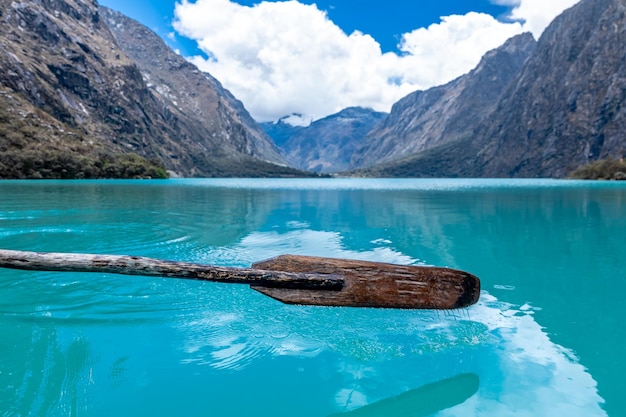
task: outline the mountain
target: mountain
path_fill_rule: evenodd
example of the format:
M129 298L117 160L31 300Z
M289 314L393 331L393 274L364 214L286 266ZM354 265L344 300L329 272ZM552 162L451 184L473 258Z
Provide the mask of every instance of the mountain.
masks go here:
M234 144L239 152L271 162L284 164L285 160L271 140L249 114L241 103L213 77L209 74L201 72L192 64L176 53L156 34L138 22L120 13L101 6L100 14L107 24L117 43L124 52L137 65L148 88L174 111L180 112L179 117L190 117L189 123L200 124L192 128L206 131L205 135L212 135L217 138L217 143L220 147Z
M212 78L169 50L157 36L130 19L100 7L92 0L20 1L0 0L0 177L60 178L143 175L163 167L175 176L284 176L299 175L296 171L281 165L285 162L276 148L237 101ZM127 42L133 35L137 41L134 48ZM138 166L148 166L144 173Z
M479 149L472 174L483 176L537 177L564 177L578 167L594 160L626 155L626 0L583 0L556 18L543 34L534 53L501 99L492 117L493 123L482 125L475 139Z
M481 60L477 67L470 72L442 86L438 86L424 91L417 91L396 102L387 118L374 129L367 134L362 145L355 152L350 165L355 168L368 166L397 159L471 136L473 128L477 123L485 119L494 109L500 96L535 48L536 42L529 32L512 38L500 47L487 53Z
M279 148L283 148L290 137L293 136L310 125L311 121L300 114L290 114L292 115L285 116L274 122L264 122L260 123L260 126Z
M327 173L343 171L347 169L354 152L360 144L360 140L387 115L370 109L351 107L316 121L307 126L295 126L282 119L275 123L266 123L262 125L265 130L282 149L290 165L304 170Z
M565 177L580 166L599 159L622 158L626 153L626 49L623 44L626 37L626 2L622 0L583 0L557 17L543 33L535 49L498 99L494 109L488 116L468 126L468 136L368 170L364 175L388 176L536 177Z

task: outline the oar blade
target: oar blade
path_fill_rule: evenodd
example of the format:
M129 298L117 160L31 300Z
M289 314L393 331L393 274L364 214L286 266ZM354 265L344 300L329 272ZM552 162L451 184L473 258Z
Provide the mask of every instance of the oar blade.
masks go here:
M342 276L344 280L344 287L339 291L272 288L254 285L251 287L264 294L288 304L412 309L453 309L466 307L478 302L480 290L480 282L477 277L466 272L447 268L399 265L365 261L289 255L284 255L253 264L253 268L291 272L330 274Z

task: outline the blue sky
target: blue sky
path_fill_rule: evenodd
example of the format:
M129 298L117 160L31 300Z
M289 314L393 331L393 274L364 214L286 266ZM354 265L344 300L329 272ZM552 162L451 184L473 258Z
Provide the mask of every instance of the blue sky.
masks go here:
M511 6L498 5L488 0L344 0L323 0L319 1L300 1L305 4L317 4L318 8L327 12L330 19L347 33L351 33L356 30L372 35L380 44L384 52L398 51L397 46L401 35L419 27L426 27L439 22L441 17L456 14L463 15L471 11L487 13L497 18L506 18L507 13L511 11ZM166 37L174 31L172 24L176 0L99 0L100 4L121 12L139 21L159 34L173 47L188 55L196 52L196 43L183 37L177 37L175 41ZM239 5L252 6L260 1L236 1Z
M316 120L350 106L368 107L381 111L389 111L393 103L411 92L443 84L471 70L488 50L498 47L512 36L529 31L537 38L554 17L579 0L321 0L314 2L303 0L277 1L221 0L99 0L101 4L122 12L152 29L176 50L201 69L212 74L241 101L257 121L275 120L290 113L302 113Z

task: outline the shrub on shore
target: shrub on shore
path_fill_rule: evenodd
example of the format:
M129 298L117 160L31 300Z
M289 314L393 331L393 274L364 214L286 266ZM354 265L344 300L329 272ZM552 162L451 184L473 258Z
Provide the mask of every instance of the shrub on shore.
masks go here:
M612 180L626 180L626 162L622 159L604 159L602 160L597 160L576 169L570 176L570 178L577 179L589 179Z

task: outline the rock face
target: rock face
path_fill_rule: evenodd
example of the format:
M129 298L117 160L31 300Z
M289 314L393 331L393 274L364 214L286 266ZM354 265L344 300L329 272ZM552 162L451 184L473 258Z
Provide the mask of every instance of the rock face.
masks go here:
M540 38L534 51L500 96L493 110L485 117L468 127L468 136L377 167L365 175L400 176L531 177L565 177L579 166L598 159L620 158L626 154L626 52L624 44L626 37L626 2L622 0L581 0L578 4L567 10L555 19Z
M501 99L492 117L492 123L482 125L475 139L479 148L477 162L471 174L483 176L540 177L564 177L578 167L594 160L626 155L626 0L583 0L556 18L543 34L534 53Z
M204 137L213 136L218 146L227 148L232 143L238 152L271 162L284 164L285 160L276 146L249 114L242 104L212 76L199 70L165 44L159 36L141 24L120 13L104 7L100 7L100 12L120 47L134 62L139 68L146 84L150 90L169 106L173 112L178 112L178 118L189 118L188 124L201 124L189 128L203 131L197 136Z
M86 0L15 1L0 0L0 86L3 92L0 98L13 107L6 119L11 123L19 119L38 132L25 136L26 142L19 145L28 149L52 142L70 158L94 153L115 154L131 152L159 162L174 174L183 176L282 175L294 174L287 169L267 162L283 162L277 150L251 120L241 105L215 81L167 50L159 38L142 32L130 21L99 7L96 1ZM153 69L144 61L130 57L109 29L109 18L116 19L119 31L131 27L143 36L140 48L155 52L152 58ZM172 71L175 75L168 79L156 67ZM58 132L55 139L45 135L45 130ZM5 140L5 149L13 146Z
M536 43L530 32L511 38L501 47L487 53L475 69L445 85L432 88L425 91L416 91L394 104L388 117L367 135L362 146L356 151L351 161L351 167L366 167L382 162L394 160L451 142L470 137L477 122L485 119L494 109L498 99L511 80L519 71L526 60L535 48Z
M293 126L281 121L274 123L266 123L262 125L265 129L281 147L290 165L302 169L316 172L329 173L343 171L347 169L355 151L361 144L360 140L385 117L386 113L377 112L370 109L353 107L342 110L338 113L316 121L307 127Z

